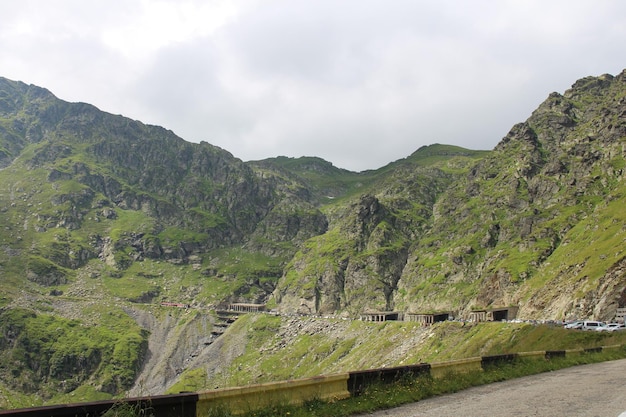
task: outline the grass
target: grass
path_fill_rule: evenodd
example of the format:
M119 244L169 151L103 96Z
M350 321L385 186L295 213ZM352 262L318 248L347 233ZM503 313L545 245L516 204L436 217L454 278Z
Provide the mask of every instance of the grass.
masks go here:
M42 403L55 404L69 400L73 402L109 398L104 391L96 392L90 381L97 380L111 387L128 388L132 383L143 359L143 355L147 348L147 333L139 328L123 311L112 308L106 311L101 307L93 312L98 315L97 325L87 325L77 320L69 320L46 314L37 314L29 310L13 309L0 313L0 334L5 335L0 341L11 348L0 351L0 378L5 381L8 392L23 392L29 395L17 403L14 398L6 404L19 407ZM0 404L4 407L4 401L0 395Z
M416 378L404 378L389 384L374 383L360 395L336 402L327 402L319 400L312 400L298 406L294 405L280 404L264 409L248 412L243 417L273 417L278 416L301 417L341 417L369 413L379 410L392 408L433 397L457 392L468 388L566 368L579 365L595 363L626 358L626 351L623 347L619 349L568 355L547 360L542 359L520 358L511 363L507 363L486 367L482 372L456 373L440 379L435 379L429 376L420 376ZM212 417L227 417L232 415L226 410L220 409L208 414Z
M150 417L154 415L152 409L143 407L140 405L134 405L122 402L115 405L102 415L102 417Z
M625 231L622 226L626 218L623 210L624 198L620 197L601 205L595 212L578 222L564 237L561 243L551 255L548 262L541 266L538 273L534 274L523 289L526 294L526 299L536 297L538 293L550 291L555 292L570 285L575 286L585 292L597 288L599 279L625 256L624 247Z
M224 336L224 351L232 352L234 356L219 375L210 375L206 378L198 378L199 374L191 373L185 377L183 383L185 391L201 391L219 386L223 388L309 377L384 367L392 367L510 353L599 347L626 344L626 332L581 332L566 330L559 326L537 325L522 323L474 323L446 322L425 328L414 322L393 321L374 323L352 320L317 318L306 318L301 321L279 316L256 314L240 316L227 330Z

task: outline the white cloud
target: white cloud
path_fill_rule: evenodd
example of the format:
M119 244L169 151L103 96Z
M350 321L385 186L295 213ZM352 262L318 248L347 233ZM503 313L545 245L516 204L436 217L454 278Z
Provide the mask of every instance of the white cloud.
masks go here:
M130 59L151 54L163 48L198 38L209 36L219 28L225 25L238 14L238 9L235 2L223 0L204 1L156 1L143 0L129 4L134 5L133 9L121 14L121 20L114 25L103 27L101 34L103 42L111 48L121 52Z
M524 120L551 91L562 91L582 76L622 72L626 32L621 18L626 13L626 2L607 0L592 3L582 0L436 1L320 0L104 1L59 0L54 2L23 0L19 2L0 2L0 45L3 76L41 85L66 100L89 102L105 110L167 127L189 141L205 140L222 147L245 160L281 155L313 155L322 157L341 167L356 170L376 168L408 155L421 146L437 142L490 150L514 123Z

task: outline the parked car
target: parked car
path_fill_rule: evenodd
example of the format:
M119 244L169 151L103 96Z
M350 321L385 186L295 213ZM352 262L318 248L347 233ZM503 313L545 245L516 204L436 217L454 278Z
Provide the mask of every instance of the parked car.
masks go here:
M565 324L564 327L566 329L580 329L582 326L583 322L581 321L573 321Z
M586 320L582 322L582 324L580 328L583 330L597 330L605 326L606 325L602 322L596 321Z
M598 331L606 331L610 332L617 331L626 330L626 326L622 323L609 323L604 326L596 329Z

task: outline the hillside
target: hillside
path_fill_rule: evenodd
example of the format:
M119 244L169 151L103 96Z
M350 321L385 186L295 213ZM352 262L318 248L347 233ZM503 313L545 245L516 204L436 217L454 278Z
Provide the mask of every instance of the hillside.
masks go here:
M521 316L542 319L589 317L607 320L615 316L616 308L624 305L625 266L624 223L625 184L624 180L626 125L625 72L618 76L589 77L578 81L565 94L552 93L525 122L514 126L489 156L476 165L464 179L456 183L436 202L433 222L426 237L418 243L405 269L399 292L405 289L407 296L401 299L407 307L454 308L460 306L488 307L492 305L519 305Z
M169 388L168 392L192 391L300 378L359 370L427 363L509 353L584 348L622 344L626 338L626 332L582 332L564 329L559 326L493 322L475 323L446 322L427 327L412 322L392 321L376 323L353 320L312 317L280 317L263 314L251 314L237 320L211 351L194 359L189 370L181 374L176 383Z
M330 224L328 232L309 240L293 258L277 287L277 301L282 311L347 311L353 316L364 309L427 312L447 311L466 317L470 310L512 305L519 306L522 317L544 319L593 317L605 320L613 318L618 307L624 305L624 211L624 145L626 138L625 75L590 77L578 81L565 94L552 93L526 121L513 127L493 151L471 166L459 164L453 157L437 167L441 175L422 183L412 180L411 175L424 167L415 168L404 174L399 167L387 178L391 180L354 201L346 213ZM445 182L448 171L457 174L451 182Z
M226 151L206 143L189 143L163 128L102 112L89 104L64 102L43 88L0 78L0 276L0 407L139 394L165 392L179 377L214 372L199 365L199 358L215 360L215 348L246 337L246 329L231 326L224 337L215 310L222 302L262 303L282 314L330 315L350 320L367 311L446 312L465 318L471 310L507 306L519 307L519 316L530 319L613 318L618 307L626 307L624 181L626 130L626 73L580 79L564 94L551 93L526 122L514 126L493 151L476 151L440 144L421 147L409 156L378 169L359 173L343 170L317 157L279 157L245 163ZM179 303L188 309L160 305L167 302ZM335 370L329 361L318 373ZM244 384L249 374L239 374L235 380ZM381 350L380 364L392 363Z

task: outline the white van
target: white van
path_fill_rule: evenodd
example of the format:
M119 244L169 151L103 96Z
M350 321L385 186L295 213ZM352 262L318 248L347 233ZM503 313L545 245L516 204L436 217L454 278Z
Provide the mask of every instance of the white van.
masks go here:
M583 321L582 325L580 328L583 330L598 330L599 328L604 326L604 322L594 321Z

